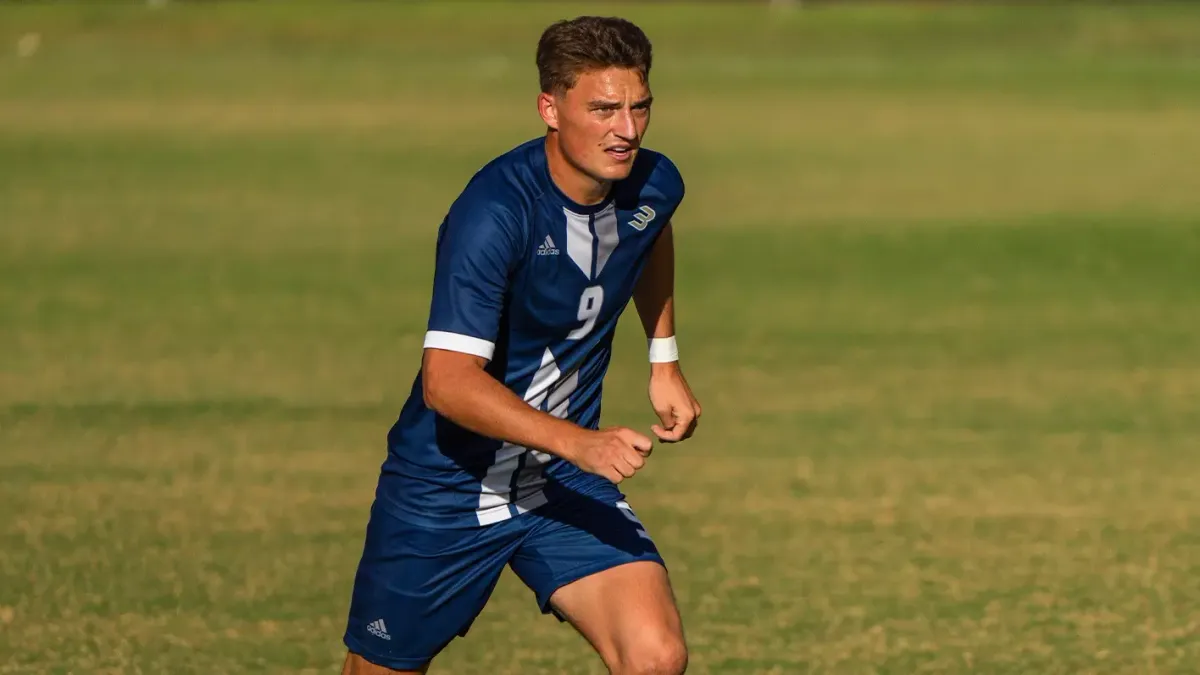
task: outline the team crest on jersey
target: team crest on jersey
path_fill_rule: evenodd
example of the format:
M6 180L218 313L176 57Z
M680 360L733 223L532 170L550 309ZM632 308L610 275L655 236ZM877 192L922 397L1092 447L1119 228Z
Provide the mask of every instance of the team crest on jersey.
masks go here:
M656 214L652 208L646 205L642 205L634 215L633 220L628 222L629 225L640 231L644 230L647 225L655 218Z

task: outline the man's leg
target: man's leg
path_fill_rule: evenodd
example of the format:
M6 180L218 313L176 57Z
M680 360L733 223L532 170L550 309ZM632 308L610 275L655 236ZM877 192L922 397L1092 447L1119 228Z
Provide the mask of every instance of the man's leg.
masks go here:
M521 523L510 521L473 529L430 529L402 521L374 504L372 508L362 555L355 578L343 641L349 652L342 671L347 674L372 675L425 672L433 658L455 637L464 635L491 595L503 568L522 540Z
M554 612L570 623L591 643L613 675L678 675L686 670L687 654L681 622L663 561L643 526L615 487L591 496L578 496L551 504L527 515L537 520L511 560L512 568L535 593L542 612Z
M551 596L551 605L589 641L613 675L680 675L686 670L688 656L682 625L665 569L656 562L640 561L625 564L591 575L562 587Z
M367 661L361 656L353 653L348 653L342 669L342 675L424 675L428 670L428 664L418 670L396 670L374 664Z

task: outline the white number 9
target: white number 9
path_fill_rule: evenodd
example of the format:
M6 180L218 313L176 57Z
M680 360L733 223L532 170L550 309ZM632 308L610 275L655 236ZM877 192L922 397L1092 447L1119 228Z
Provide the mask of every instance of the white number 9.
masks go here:
M596 285L585 289L581 296L577 318L581 321L585 321L584 325L568 334L567 339L577 340L583 338L591 332L600 313L603 300L603 287Z

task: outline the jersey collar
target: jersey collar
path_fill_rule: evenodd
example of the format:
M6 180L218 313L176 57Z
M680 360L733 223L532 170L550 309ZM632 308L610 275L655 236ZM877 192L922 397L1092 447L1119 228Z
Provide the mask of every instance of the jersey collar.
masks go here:
M589 205L579 204L563 193L554 181L550 174L543 140L543 143L536 143L535 162L538 167L540 177L549 190L565 208L575 213L590 215L605 210L614 200L620 182L614 182L605 198L597 204Z

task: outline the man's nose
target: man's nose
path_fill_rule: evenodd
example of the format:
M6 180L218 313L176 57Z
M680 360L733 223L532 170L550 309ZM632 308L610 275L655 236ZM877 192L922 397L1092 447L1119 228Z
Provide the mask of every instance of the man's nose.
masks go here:
M632 111L628 108L622 108L617 114L614 124L613 133L621 139L631 141L637 138L637 130L636 125Z

